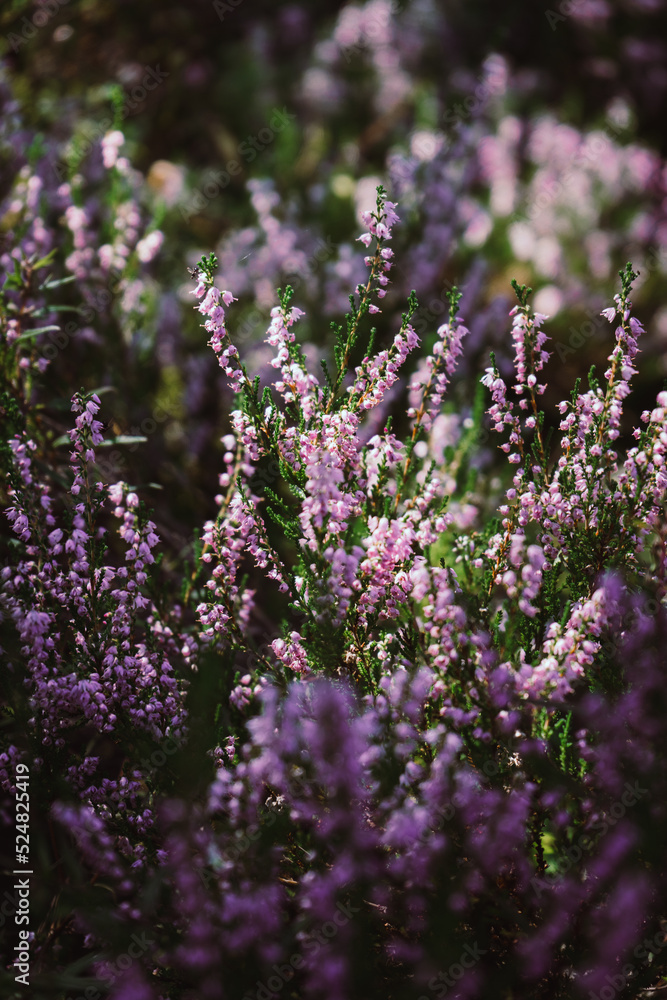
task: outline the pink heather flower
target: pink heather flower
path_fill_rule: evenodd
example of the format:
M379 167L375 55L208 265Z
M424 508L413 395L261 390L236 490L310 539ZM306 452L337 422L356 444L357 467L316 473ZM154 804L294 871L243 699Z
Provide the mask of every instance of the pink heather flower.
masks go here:
M337 454L315 447L306 455L306 469L308 477L306 484L306 497L302 502L302 509L299 517L305 540L314 552L318 546L317 533L337 536L347 530L349 518L357 514L360 508L359 501L342 487L345 480L340 458Z
M420 367L420 376L410 384L410 406L408 416L417 419L417 425L421 425L427 432L431 430L434 421L439 415L443 399L449 382L449 378L455 371L459 357L462 353L462 340L468 333L467 328L459 322L452 327L448 323L440 326L437 332L441 339L435 343L432 354L423 361ZM407 338L410 349L418 343L418 339L411 329ZM410 332L415 339L410 340Z
M229 290L220 291L215 285L208 286L201 279L192 293L202 300L196 307L200 313L208 317L204 325L205 329L211 334L209 344L217 355L220 366L228 377L228 383L233 392L240 393L244 378L237 347L231 343L224 322L225 317L224 310L219 304L221 300L227 306L237 300Z
M384 203L384 210L386 214L386 224L390 229L400 220L395 210L397 204L387 200Z
M302 638L298 632L292 631L288 641L281 639L274 640L271 645L274 652L279 661L299 676L306 678L313 675L308 663L305 649L301 642Z
M105 134L101 141L102 152L104 167L109 170L117 163L118 155L120 148L125 143L125 138L122 132L118 130L114 130Z
M210 285L202 301L197 308L199 312L209 316L213 309L217 304L220 298L221 292L215 285Z
M89 222L88 216L85 209L72 205L65 210L65 217L67 225L71 232L75 234L81 232Z
M392 346L387 350L382 351L372 359L367 357L355 371L355 382L348 389L351 407L371 410L381 402L386 392L399 379L398 370L405 362L408 355L420 341L412 327L408 324L405 330L400 332L395 336Z
M164 234L159 230L155 230L149 234L138 242L136 246L136 252L141 262L147 263L154 259L163 244L164 238Z

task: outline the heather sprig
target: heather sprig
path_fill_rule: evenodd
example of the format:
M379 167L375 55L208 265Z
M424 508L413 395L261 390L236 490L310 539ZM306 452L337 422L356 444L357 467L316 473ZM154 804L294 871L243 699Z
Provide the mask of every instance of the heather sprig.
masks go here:
M369 230L357 238L368 249L374 241L374 253L363 259L370 271L366 284L359 284L356 289L356 296L350 295L350 313L346 316L345 327L333 324L332 328L337 336L334 351L337 370L330 382L330 394L325 401L327 409L331 408L347 372L350 356L360 334L360 324L366 314L377 314L382 310L370 300L374 295L379 299L384 299L389 281L388 274L392 266L393 251L385 245L392 238L392 228L399 219L395 211L396 205L387 200L384 188L380 185L377 190L376 210L364 212L362 218ZM411 305L411 313L402 320L406 327L411 314L416 308L416 298ZM395 343L394 347L400 353L402 347ZM371 330L371 343L374 335Z
M359 565L364 551L359 520L364 513L371 533L387 519L371 513L366 500L379 496L377 476L396 465L400 455L395 437L386 430L383 436L374 436L359 455L355 440L364 413L378 405L397 377L396 371L416 344L407 313L390 349L363 361L347 397L335 397L344 373L340 367L337 379L321 392L317 378L307 371L306 361L296 347L292 326L301 311L290 307L291 289L286 290L274 311L266 340L278 352L271 365L280 369L281 378L273 385L284 401L280 410L268 388L260 400L230 341L216 340L211 343L220 357L219 344L227 344L222 354L234 380L233 387L243 390L244 408L231 414L237 441L244 449L234 481L225 474L228 493L220 512L218 532L224 522L226 532L237 531L235 510L243 511L242 522L257 567L271 567L269 574L291 598L292 606L307 616L307 627L328 622L337 631L349 620L364 588L358 570L366 577L379 571L367 560ZM369 232L364 237L368 246L374 236L378 252L366 261L372 269L367 287L358 289L359 302L347 320L347 336L336 357L341 365L352 349L376 278L382 290L385 286L390 257L381 253L396 215L379 190L377 212L368 215ZM301 555L288 577L279 567L281 562L271 543L263 520L255 512L262 499L250 492L253 473L263 459L276 459L287 494L273 486L265 488L266 512L297 544ZM216 262L210 258L198 265L203 275L195 291L208 315L217 310L210 323L222 323L222 311L212 278ZM215 608L200 607L212 636L214 616L222 629L234 616L227 599ZM391 580L395 556L381 572L386 584L374 587L371 606L365 593L359 606L365 624L367 615ZM432 507L438 491L432 497L426 489L423 499L411 497L406 525ZM350 640L358 651L363 642L359 634L360 622L350 622ZM218 571L227 592L237 574ZM356 478L360 485L353 493L349 488ZM238 642L243 629L234 626ZM213 537L207 534L205 544L211 546ZM420 530L429 538L425 523Z

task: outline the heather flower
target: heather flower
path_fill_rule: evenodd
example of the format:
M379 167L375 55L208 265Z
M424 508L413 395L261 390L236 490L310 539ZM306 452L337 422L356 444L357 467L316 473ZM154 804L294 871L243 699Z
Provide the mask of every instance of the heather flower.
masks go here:
M307 654L301 642L302 637L298 632L294 631L290 633L289 640L277 639L272 642L272 648L277 658L291 670L297 674L306 677L310 675L311 673L307 660Z
M425 359L425 372L420 381L416 380L409 386L415 400L408 411L408 416L415 419L414 439L416 428L421 424L426 432L431 430L434 422L437 418L450 376L455 371L457 359L462 353L461 343L468 330L462 324L451 322L439 327L437 332L439 339L434 346L432 355ZM421 397L418 406L416 400L421 389ZM454 302L452 310L456 309Z
M136 248L136 252L139 259L142 263L148 263L154 258L161 248L164 239L164 235L160 230L155 230L137 242Z

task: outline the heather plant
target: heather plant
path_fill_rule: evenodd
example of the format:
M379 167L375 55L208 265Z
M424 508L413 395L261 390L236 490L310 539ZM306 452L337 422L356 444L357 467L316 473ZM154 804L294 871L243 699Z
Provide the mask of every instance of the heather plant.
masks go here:
M69 471L50 464L49 442L29 391L15 391L23 340L9 336L11 290L3 301L8 520L15 538L7 548L0 595L7 683L3 704L2 782L6 793L16 791L17 765L30 764L48 837L40 840L46 889L32 942L34 995L190 998L518 997L633 996L663 980L666 816L664 806L665 472L667 392L643 413L631 447L622 447L623 415L643 331L630 302L635 273L628 263L606 318L615 331L608 369L559 405L560 441L548 432L543 404L549 359L546 316L531 310L529 289L515 281L511 328L515 375L510 383L491 357L468 422L446 407L467 335L456 290L448 295L448 315L410 376L403 376L418 345L414 294L388 347L374 345L392 271L397 207L379 187L375 210L364 213L367 279L358 283L343 321L333 325L333 356L315 369L296 336L305 318L288 286L280 291L267 334L272 382L250 377L234 342L234 293L217 287L217 258L205 255L195 272L195 307L236 402L224 447L216 516L205 524L196 557L177 590L154 559L159 539L149 511L131 483L103 483L95 459L104 437L99 394L75 393ZM505 479L489 477L477 453L490 432L506 457Z
M291 180L284 155L267 154L261 180L254 176L245 183L258 223L250 228L245 218L229 230L223 225L216 251L236 295L251 295L262 309L276 286L304 267L318 238L340 243L340 253L311 275L299 298L307 301L310 315L321 308L328 321L345 307L348 284L356 279L351 230L353 212L366 205L378 177L387 176L403 210L404 225L394 306L416 285L422 309L413 323L419 335L446 319L446 293L455 282L462 289L471 327L470 357L496 339L506 308L506 268L520 261L522 280L541 283L539 309L555 315L558 337L587 310L596 318L618 259L647 258L636 290L657 308L660 288L639 289L651 268L664 271L663 160L637 134L638 107L624 94L609 95L586 124L568 109L545 115L536 77L520 71L500 44L473 69L462 67L453 34L458 17L427 2L417 11L390 2L368 2L343 7L328 39L313 47L304 69L299 62L293 85L286 92L287 106L301 111L304 150L297 162L298 178ZM234 216L235 199L221 200L215 212ZM197 221L201 227L210 222L210 205ZM444 65L440 54L443 44L449 53ZM579 23L576 11L568 27Z
M642 78L647 91L638 102L630 68L655 62L655 48L639 40L660 16L660 3L643 4L628 17L618 37L629 37L622 67L573 56L570 71L599 73L592 105L548 103L555 113L543 115L544 95L571 88L575 73L545 78L543 68L584 35L589 56L621 12L579 3L566 17L558 9L529 14L503 14L514 27L482 41L464 12L445 11L432 2L404 5L387 0L373 0L341 8L231 6L223 24L211 3L178 14L197 26L174 39L167 8L160 4L161 38L169 38L166 85L151 93L149 106L122 125L147 165L148 186L178 192L166 228L171 246L187 244L194 261L204 246L215 246L227 280L248 311L235 330L238 343L247 322L258 341L265 327L263 311L277 284L291 283L323 240L341 247L301 283L298 300L321 330L345 307L348 286L358 279L352 246L354 211L367 204L377 178L387 175L405 222L392 306L398 309L414 284L422 307L412 324L420 336L446 319L446 292L455 282L462 290L471 333L466 354L474 370L493 339L502 369L507 363L499 334L507 307L507 270L540 289L536 308L555 317L550 331L570 358L585 345L575 364L588 367L603 338L599 323L593 343L571 331L595 323L618 260L643 260L635 295L646 317L659 305L659 279L641 288L651 258L664 270L663 163L647 144L639 120L656 115L663 83ZM100 83L85 110L86 128L97 127L106 110L99 107L105 77L139 82L141 64L154 59L128 11L119 16L124 35L109 49L104 28L107 13L71 6L61 12L74 20L52 44L50 27L20 45L18 57L6 61L20 80L25 69L36 83L51 75L62 99L40 101L41 116L73 108L72 75L54 70L70 63L90 66L87 46L77 46L79 31L100 39L91 76ZM187 433L187 451L204 457L207 386L201 377L204 361L200 355L191 362L185 399L199 401L198 431ZM268 122L277 106L286 108L294 124L249 161L238 150ZM236 161L241 171L193 213L181 182L187 166L187 186L201 190L223 162ZM204 92L226 109L220 131L200 121ZM646 337L654 349L665 322L663 314ZM549 384L567 392L571 370L561 380L555 371ZM19 19L14 10L6 13L8 32ZM182 355L169 367L175 380ZM248 209L259 206L256 226ZM527 33L535 41L521 52ZM318 35L329 18L329 35ZM258 58L265 72L253 72ZM165 313L174 303L164 297Z
M114 423L119 444L133 445L127 438L140 436L138 415L147 383L136 375L154 354L159 301L151 264L162 246L161 209L148 200L144 177L128 163L124 134L113 123L120 115L118 103L107 112L108 129L98 129L91 142L81 140L73 114L65 117L62 136L44 135L26 124L21 103L16 100L3 74L0 85L3 118L2 155L11 169L3 173L0 200L0 262L8 277L4 286L9 342L18 337L21 348L5 360L20 367L22 380L30 380L35 370L47 376L33 383L53 430L65 430L58 417L78 385L71 375L85 368L89 388L116 386L123 380L132 391L120 395L115 404ZM111 480L128 469L127 453L110 449L105 452ZM63 435L54 434L53 441L62 446ZM160 397L160 386L150 394Z
M415 79L445 21L430 3L395 22L399 4L348 5L299 81L304 138L300 197L282 198L289 143L276 145L261 163L278 181L249 181L261 234L245 228L216 246L216 223L187 211L196 239L219 253L200 262L195 298L220 366L218 372L200 337L183 371L186 452L200 456L207 426L224 437L217 507L188 566L163 574L157 542L174 492L168 488L158 516L148 509L148 480L166 480L156 440L127 463L123 430L158 397L184 357L175 294L158 292L145 272L165 230L167 252L183 238L172 219L150 218L144 183L125 157L119 128L101 129L88 154L82 127L67 144L40 140L5 103L0 138L18 179L2 183L2 399L6 524L1 598L3 790L18 792L18 776L31 768L33 859L30 990L49 997L481 996L634 996L660 984L664 963L664 457L665 394L646 410L629 446L628 396L643 332L629 300L648 270L664 270L661 161L642 148L609 142L596 154L591 137L542 116L521 121L504 88L527 97L501 56L455 85ZM553 391L583 359L573 341L549 362L544 313L584 297L598 330L616 338L608 369L555 408ZM351 244L336 248L386 162L407 235L395 262L389 246L397 208L382 198L366 218L369 278ZM548 281L534 313L528 289L519 283L510 336L503 297L493 299L485 250L509 267L507 235L521 281ZM624 270L616 305L599 318L597 296L630 232L638 255L654 244L655 266ZM246 351L280 276L294 287L280 292L266 339L264 368ZM474 373L491 331L496 352L475 394L455 375L457 361ZM13 954L12 894L0 903L2 955ZM330 356L325 328L360 282ZM207 390L233 409L229 425L204 410ZM174 178L178 165L158 160L147 179ZM193 133L200 101L179 87ZM270 64L267 42L258 31L247 50ZM395 307L416 284L423 307L412 296L401 324ZM465 296L450 293L461 254ZM18 990L7 958L1 991ZM174 132L150 115L161 144ZM342 141L320 144L319 121ZM83 323L61 324L66 310L77 309ZM231 4L224 35L244 11ZM335 169L324 187L314 163ZM242 127L257 94L244 94ZM251 291L260 309L233 302ZM226 218L230 204L221 199L211 211ZM293 33L305 22L290 4Z
M392 196L402 204L405 226L399 235L399 264L388 306L391 316L415 286L421 304L412 325L420 337L446 320L449 293L455 283L462 291L462 308L469 318L470 334L463 368L467 376L483 361L491 344L504 374L512 369L502 332L508 298L507 269L519 270L523 282L539 285L535 308L553 316L552 333L557 357L569 366L554 369L551 382L553 394L568 392L572 364L589 366L604 357L604 331L599 315L617 262L633 256L640 264L634 292L647 315L658 314L645 340L658 353L663 335L659 280L665 269L663 203L664 171L661 156L635 140L631 108L620 97L605 107L594 127L579 129L557 114L545 114L541 107L518 114L515 104L528 85L498 53L488 56L476 77L468 74L456 85L470 94L462 104L423 81L428 100L411 89L386 52L390 45L402 68L409 67L415 37L389 23L373 34L363 57L373 66L373 97L395 127L383 138L381 171L362 157L335 160L324 188L318 175L310 200L294 194L281 198L277 178L248 181L249 200L257 215L257 225L226 231L216 248L223 272L244 306L249 295L260 309L273 304L273 286L305 272L309 279L298 297L327 322L344 308L349 282L360 280L351 239L341 220L366 204L378 176L387 176ZM364 20L356 7L347 7L332 43L314 52L313 67L304 80L310 105L326 116L352 89L340 53L352 19ZM315 268L306 268L318 242L333 236L339 244L338 253ZM386 111L385 91L393 98L394 118ZM311 76L319 81L311 96L307 86ZM379 338L389 338L388 329L380 323Z
M491 343L505 378L512 367L502 334L509 290L507 270L539 289L534 308L553 316L550 332L561 364L550 373L550 405L568 391L574 368L587 368L604 350L604 326L598 315L618 260L639 260L635 297L647 322L646 343L658 354L664 325L662 312L650 323L659 302L659 277L664 268L663 169L661 158L638 141L633 110L627 96L604 105L588 128L561 111L547 117L535 108L535 84L500 51L492 52L472 73L434 59L434 39L447 38L453 18L428 3L421 12L375 1L342 9L329 38L298 57L292 80L269 86L271 51L264 48L268 75L244 96L242 121L231 111L213 151L194 143L179 144L176 122L154 142L154 123L176 99L173 75L150 99L159 104L160 116L142 114L120 123L128 141L119 155L124 177L104 168L100 150L84 155L89 133L101 138L111 117L98 88L78 112L84 117L71 138L48 150L51 189L42 193L55 204L57 178L64 168L86 180L72 182L76 202L92 219L76 237L111 250L110 232L97 234L98 212L109 195L99 187L136 185L134 201L162 207L165 216L155 223L168 239L154 266L140 267L132 251L127 261L136 308L98 336L109 317L105 302L118 282L90 274L98 313L78 331L69 316L63 330L45 336L47 353L62 352L62 378L84 360L98 371L89 387L126 381L129 389L117 399L112 418L118 434L152 436L147 481L164 482L164 465L173 465L169 488L179 492L178 517L167 518L167 505L152 499L165 542L183 550L210 494L213 450L231 403L224 380L207 363L204 344L181 314L183 261L174 248L187 247L188 264L199 258L203 246L214 246L226 281L240 301L234 341L253 371L262 364L262 339L277 284L291 284L307 317L301 330L312 351L323 351L328 322L346 307L348 286L362 279L363 265L353 248L354 215L369 202L377 177L387 176L394 200L400 200L404 224L398 234L400 253L383 315L378 321L378 342L386 346L409 289L416 287L421 305L411 324L420 338L446 320L448 291L457 284L470 331L461 370L468 376L484 363ZM286 109L291 124L247 163L245 136L268 126L278 105ZM207 179L221 159L243 165L240 173L208 195ZM116 458L107 478L136 478L128 450L106 450ZM128 147L146 162L146 183L123 165ZM148 275L160 269L161 284L174 289L157 300ZM656 384L661 362L658 357L644 366L640 377ZM12 150L38 148L35 133L25 131ZM289 10L304 32L312 14ZM248 13L238 8L231 23L241 31ZM196 209L185 188L207 192ZM187 462L191 490L173 467ZM40 47L40 38L20 51L31 60ZM317 140L319 124L332 141ZM463 400L463 419L475 419ZM75 103L66 104L68 128ZM193 98L193 122L202 103Z

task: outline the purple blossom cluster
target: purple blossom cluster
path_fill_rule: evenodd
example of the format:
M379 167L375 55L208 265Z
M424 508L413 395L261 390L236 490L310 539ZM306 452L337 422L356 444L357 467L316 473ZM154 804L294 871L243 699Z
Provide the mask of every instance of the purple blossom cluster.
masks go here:
M303 997L315 1000L440 995L443 983L456 998L600 996L620 976L635 995L661 982L664 958L637 948L662 932L667 884L663 651L667 629L664 454L667 394L660 393L623 454L623 417L643 327L632 313L630 264L621 274L621 291L604 317L618 325L607 371L559 405L561 441L552 447L545 430L546 316L531 311L528 288L513 283L519 303L510 313L515 376L510 384L492 358L481 384L490 391L486 415L506 460L505 480L483 484L462 518L446 508L471 494L460 482L467 457L459 437L435 455L430 443L467 336L455 292L427 356L403 379L417 346L414 295L388 348L376 348L371 323L387 290L397 206L378 188L376 210L365 215L368 280L357 285L343 322L336 325L333 358L317 371L296 337L305 314L292 304L293 289L282 289L267 332L269 380L262 392L241 361L227 317L236 297L216 287L216 256L200 261L194 293L212 349L236 398L223 448L216 517L205 522L196 564L177 591L160 582L157 529L136 488L121 479L107 486L96 473L96 454L104 445L103 403L96 392L74 394L68 477L48 467L49 445L25 395L6 408L14 427L6 447L8 522L15 537L1 574L0 609L8 686L6 718L25 720L25 732L9 723L0 752L0 779L11 796L17 762L31 764L53 837L44 848L75 889L62 927L39 926L32 947L42 967L59 976L84 967L99 981L136 938L144 942L110 995L158 1000ZM21 351L6 322L3 350ZM101 914L98 883L114 899ZM399 420L396 404L406 388L409 406ZM118 143L108 140L104 157L114 159Z
M579 128L561 112L542 109L540 72L528 72L503 50L489 52L474 73L458 63L456 16L430 2L413 18L409 9L388 1L370 0L341 9L331 37L315 47L292 93L294 104L317 121L331 120L359 102L359 73L363 79L363 137L354 136L331 156L328 180L315 173L305 196L280 197L280 180L251 178L247 184L248 198L257 215L257 224L223 232L216 249L225 281L242 300L249 297L260 310L274 304L274 288L283 281L302 280L299 292L329 319L346 307L348 289L360 273L348 235L334 254L312 267L318 243L331 241L330 212L319 210L344 201L360 220L376 181L367 171L381 159L391 192L416 238L404 234L399 254L404 267L395 276L400 303L415 285L422 308L413 325L418 336L441 324L447 309L446 291L455 283L463 290L463 310L470 319L469 359L476 365L489 341L497 349L502 372L507 370L503 320L507 307L503 276L512 262L520 261L526 281L538 286L536 309L555 318L559 359L571 361L591 335L586 354L598 348L603 335L597 319L618 260L633 259L640 264L636 287L657 322L647 326L650 348L662 354L666 322L654 292L666 270L665 158L637 138L636 121L647 101L634 105L626 89L600 103L594 123ZM611 5L582 3L568 15L564 36L581 19L590 29L603 6L602 25ZM442 44L448 45L447 86L434 85L426 67L442 64ZM570 322L582 324L581 312L589 316L583 336L562 337ZM429 92L428 113L417 95Z
M551 990L547 995L588 995L604 988L660 916L665 874L659 846L645 824L664 829L664 807L651 793L663 787L660 667L644 643L649 634L656 641L667 625L640 614L622 653L639 652L632 689L612 706L604 696L589 694L573 712L577 746L587 766L583 778L566 769L546 788L539 771L556 763L547 741L527 733L525 704L519 731L496 735L483 754L470 759L469 738L452 730L445 717L428 726L433 700L429 671L401 668L383 679L378 694L359 702L347 685L323 679L294 681L283 696L273 687L261 695L261 713L249 722L247 741L237 764L221 759L206 798L191 813L180 800L165 802L161 815L160 880L168 887L169 907L151 933L164 937L166 925L177 929L179 945L167 951L161 942L146 959L146 971L162 983L151 996L163 995L170 977L210 998L281 993L285 980L303 996L341 998L386 990L407 979L419 995L469 947L480 958L456 978L455 997L486 996L495 986L498 966L510 969L512 988L520 996ZM66 815L93 867L120 883L122 869L99 832L93 838L90 815ZM565 871L545 862L544 841L536 841L536 823L560 843ZM623 587L610 579L611 593L620 598ZM574 824L580 835L571 843L566 835ZM637 727L638 710L647 728Z
M186 731L184 704L186 667L197 648L196 640L179 632L177 607L165 617L146 594L147 572L154 562L152 550L159 541L153 522L140 511L138 497L122 481L108 488L92 475L96 449L103 443L102 424L95 416L101 407L98 395L75 394L71 404L76 417L71 432L71 482L65 497L54 498L54 485L35 479L34 464L38 445L24 433L9 440L13 464L9 494L12 504L5 512L22 547L22 558L3 568L0 598L3 616L14 624L19 645L14 652L5 649L7 675L21 682L29 712L27 732L36 752L32 767L51 775L62 768L78 798L97 807L97 814L112 817L120 811L134 833L140 836L152 820L141 785L151 772L126 763L129 774L105 776L98 748L108 742L120 747L132 733L144 733L149 740L182 739ZM11 743L0 756L2 783L6 793L14 787L11 762L26 755ZM118 520L119 551L113 555L105 540L110 515Z

